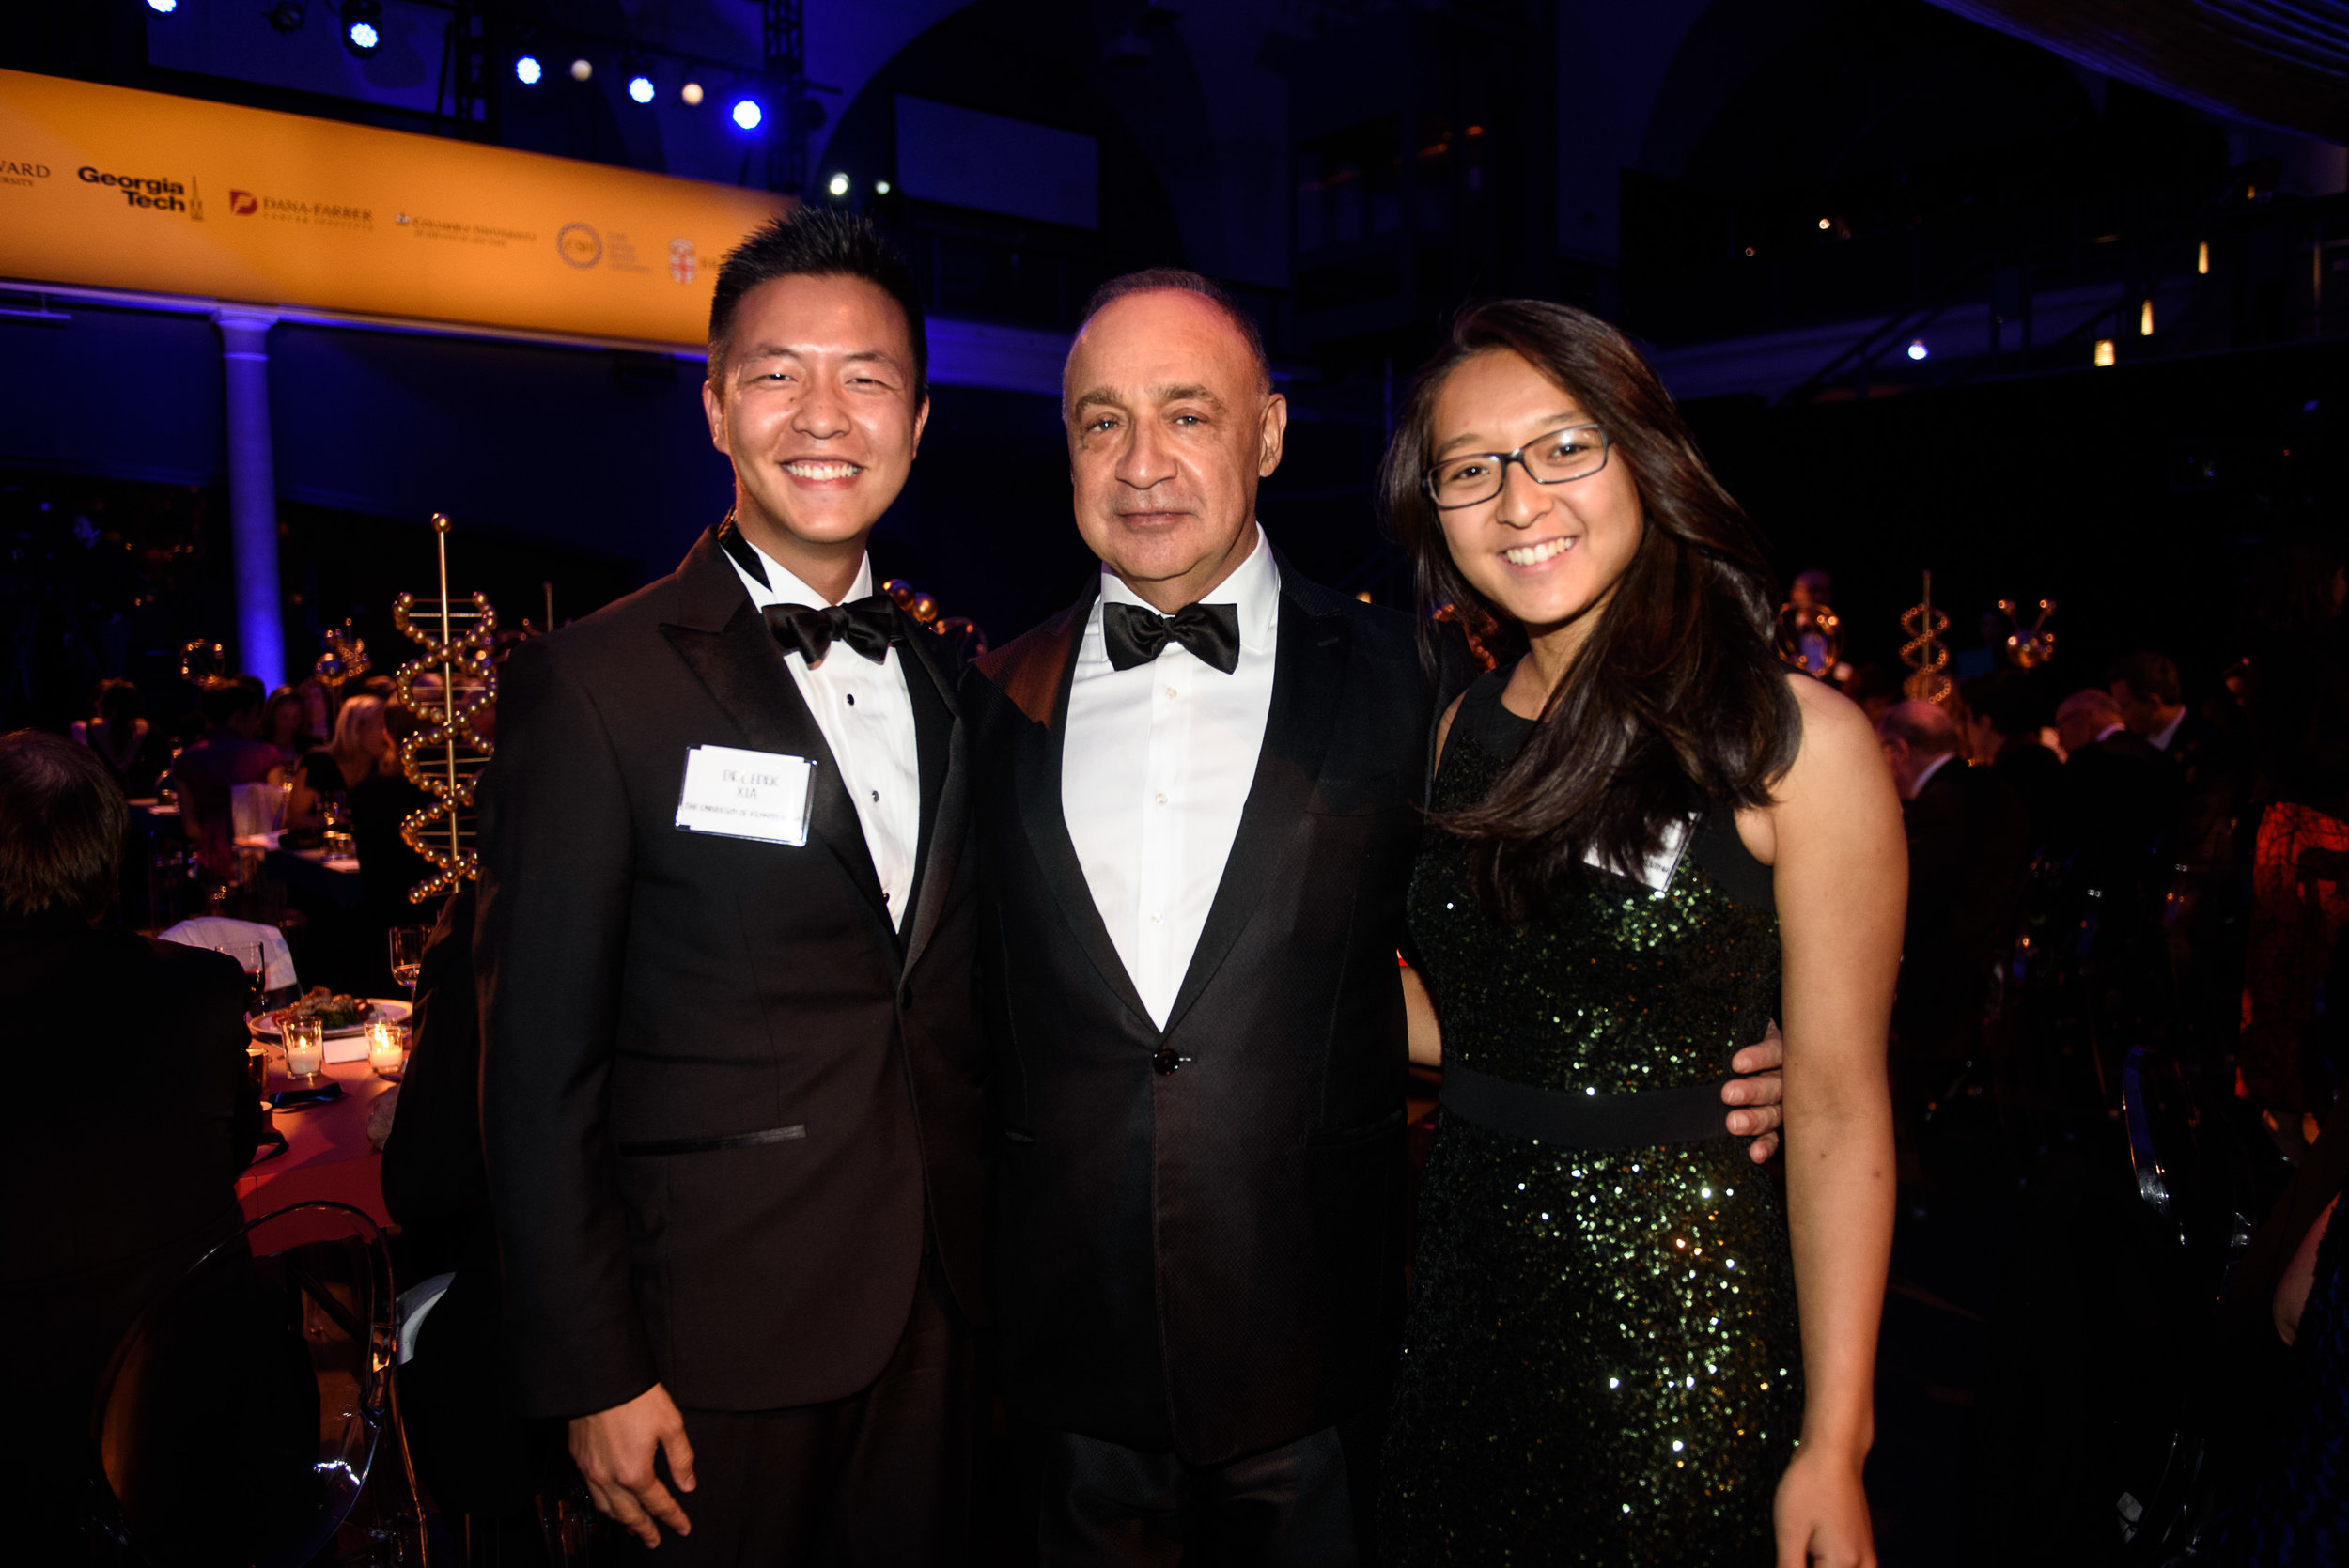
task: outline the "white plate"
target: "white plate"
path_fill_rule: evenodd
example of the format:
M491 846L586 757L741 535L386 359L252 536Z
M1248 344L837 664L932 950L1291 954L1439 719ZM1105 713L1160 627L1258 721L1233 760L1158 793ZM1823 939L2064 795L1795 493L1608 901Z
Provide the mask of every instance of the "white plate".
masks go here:
M370 1005L370 1012L355 1025L325 1031L324 1038L330 1040L353 1038L364 1035L370 1024L381 1021L401 1023L408 1019L412 1010L410 1001L394 999L366 999ZM274 1019L264 1017L248 1020L248 1028L255 1036L272 1041L279 1039L280 1031Z

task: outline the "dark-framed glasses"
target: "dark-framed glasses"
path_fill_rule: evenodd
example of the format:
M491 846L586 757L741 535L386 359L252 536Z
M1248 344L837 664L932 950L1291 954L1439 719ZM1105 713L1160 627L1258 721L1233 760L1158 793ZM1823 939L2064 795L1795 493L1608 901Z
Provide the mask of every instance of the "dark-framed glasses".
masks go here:
M1610 442L1597 425L1582 424L1552 431L1513 452L1455 455L1426 468L1423 476L1424 489L1437 509L1447 510L1486 503L1500 495L1505 484L1508 464L1518 463L1537 484L1555 485L1590 476L1606 467Z

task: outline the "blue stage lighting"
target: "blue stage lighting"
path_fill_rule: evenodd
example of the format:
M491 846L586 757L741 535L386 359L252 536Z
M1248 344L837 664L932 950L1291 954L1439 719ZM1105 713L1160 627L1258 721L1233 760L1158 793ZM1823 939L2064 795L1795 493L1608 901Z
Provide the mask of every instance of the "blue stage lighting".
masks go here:
M178 0L147 0L148 8L158 14L170 15L178 9Z
M349 52L361 58L372 56L382 44L382 8L380 0L343 0L342 14L345 45Z
M536 56L525 54L517 57L514 64L514 73L518 81L524 85L535 85L542 80L543 70L541 63Z
M732 107L731 116L734 123L744 132L755 131L763 121L763 110L755 100L746 98L737 101Z
M1928 357L1929 349L1922 338L1913 340L1906 348L1906 356L1913 361L1922 361Z
M652 103L656 96L655 85L648 76L642 74L630 76L626 86L626 92L630 99L641 105Z

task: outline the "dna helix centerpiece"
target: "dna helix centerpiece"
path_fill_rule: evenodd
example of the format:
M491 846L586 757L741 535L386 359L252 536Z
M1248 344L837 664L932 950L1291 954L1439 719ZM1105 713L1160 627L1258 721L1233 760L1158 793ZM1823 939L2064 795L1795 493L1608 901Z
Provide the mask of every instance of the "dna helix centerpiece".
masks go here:
M357 633L352 620L347 618L341 628L328 630L322 637L324 647L314 666L314 675L332 692L334 703L338 706L343 686L370 673L372 665L365 642Z
M942 615L934 597L916 589L904 580L893 578L882 582L880 590L925 629L956 645L960 656L966 660L986 654L990 646L983 629L969 617Z
M396 629L424 648L421 655L399 667L394 678L394 701L417 720L420 727L401 743L401 764L411 782L435 798L402 820L401 836L435 871L409 893L411 903L424 903L478 877L474 799L475 784L495 748L480 731L479 721L494 706L497 617L488 598L477 591L458 603L449 585L447 537L451 525L445 513L431 517L438 552L438 595L419 611L418 597L403 591L393 603ZM430 678L438 689L419 693L419 684Z
M1903 613L1900 625L1907 638L1899 654L1911 672L1902 689L1908 699L1946 706L1953 693L1953 684L1945 673L1952 657L1939 636L1949 629L1950 617L1932 604L1932 572L1923 572L1922 602Z

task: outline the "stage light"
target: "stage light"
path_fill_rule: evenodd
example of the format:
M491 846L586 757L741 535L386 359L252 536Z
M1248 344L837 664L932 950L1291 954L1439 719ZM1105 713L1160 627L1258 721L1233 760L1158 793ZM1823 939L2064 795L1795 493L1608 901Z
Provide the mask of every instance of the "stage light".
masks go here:
M536 85L542 80L543 69L540 61L534 55L525 54L517 57L514 63L514 73L518 81L524 85Z
M178 0L147 0L148 8L158 14L170 15L178 9Z
M1923 339L1918 338L1912 340L1906 349L1906 355L1911 361L1921 362L1928 357L1929 349Z
M282 35L288 35L302 29L306 22L306 9L301 0L277 0L261 14L271 26Z
M1832 226L1832 221L1828 218L1823 217L1817 221L1817 227L1822 231L1830 231Z
M2110 367L2116 363L2116 349L2115 340L2108 338L2101 338L2095 341L2093 364L2099 367Z
M742 131L749 132L756 130L763 121L763 110L756 101L746 98L737 101L729 112L733 122Z
M2140 336L2152 336L2155 331L2155 324L2153 302L2149 296L2142 303L2139 329Z
M2196 272L2201 275L2207 275L2210 271L2210 249L2208 241L2199 242L2198 248L2197 264Z
M380 0L343 0L342 14L345 45L349 52L360 58L371 57L380 48L382 40L381 27L382 8Z
M627 97L640 105L649 105L655 101L656 87L649 76L640 71L629 78L626 86Z
M703 102L706 95L705 90L699 83L690 81L683 84L679 92L680 101L689 107L698 106Z
M584 83L591 79L593 72L592 63L584 57L573 59L569 68L569 73L574 81Z
M848 195L851 188L850 178L844 173L834 173L826 185L830 194L836 198Z
M891 193L893 189L892 183L885 179L876 181L875 188L876 194L885 196Z

